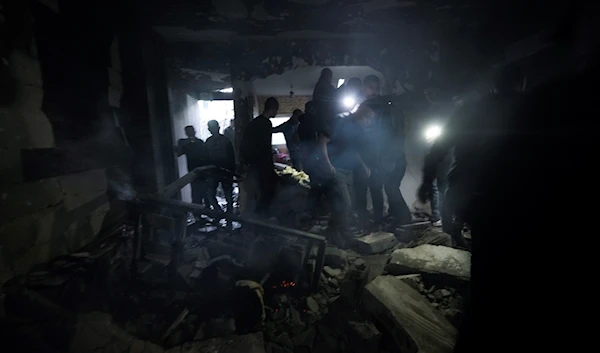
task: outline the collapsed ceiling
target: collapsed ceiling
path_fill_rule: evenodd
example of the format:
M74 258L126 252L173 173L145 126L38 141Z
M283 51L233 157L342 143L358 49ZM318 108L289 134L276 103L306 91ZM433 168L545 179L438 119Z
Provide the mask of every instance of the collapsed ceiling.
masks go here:
M522 2L514 0L492 3L469 0L419 0L411 1L389 0L210 0L201 1L177 0L167 2L163 0L144 1L146 21L170 44L169 64L181 78L198 81L198 72L216 72L226 75L234 74L234 79L253 80L305 66L369 66L383 73L399 91L407 91L406 87L414 87L418 92L427 86L463 86L479 74L483 67L504 60L504 51L509 44L560 21L560 5L550 10L537 0ZM220 79L215 82L211 78L210 88L222 84Z

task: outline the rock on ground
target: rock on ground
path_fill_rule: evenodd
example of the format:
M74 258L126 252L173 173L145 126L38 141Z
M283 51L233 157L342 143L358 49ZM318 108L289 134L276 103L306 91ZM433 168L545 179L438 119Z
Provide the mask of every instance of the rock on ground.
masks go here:
M372 314L377 320L391 332L398 347L410 347L415 345L419 352L428 353L452 353L456 339L457 330L438 310L432 307L428 300L412 288L401 279L391 276L380 276L367 285L364 290L363 301L366 310Z
M165 353L179 353L183 352L198 353L206 352L217 353L265 353L265 344L262 332L260 332L251 334L217 338L201 341L186 342L181 346L175 347L166 351Z
M379 233L370 234L360 238L355 239L355 244L359 252L370 254L375 254L383 252L394 247L398 242L396 237L393 233L381 232L377 232Z
M400 275L418 273L425 273L447 275L466 280L470 280L471 254L466 251L443 246L425 244L414 248L408 248L395 250L392 254L390 262L386 267L386 271L390 274L395 275Z

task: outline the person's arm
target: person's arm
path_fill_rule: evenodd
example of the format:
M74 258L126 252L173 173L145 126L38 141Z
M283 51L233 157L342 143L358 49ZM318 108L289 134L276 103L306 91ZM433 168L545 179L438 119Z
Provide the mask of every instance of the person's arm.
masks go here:
M285 122L276 127L273 127L272 129L272 133L284 133L284 132L287 128L287 126L289 122L289 120Z
M178 158L184 154L183 149L183 144L184 140L180 139L178 142L177 146L175 146L175 151Z

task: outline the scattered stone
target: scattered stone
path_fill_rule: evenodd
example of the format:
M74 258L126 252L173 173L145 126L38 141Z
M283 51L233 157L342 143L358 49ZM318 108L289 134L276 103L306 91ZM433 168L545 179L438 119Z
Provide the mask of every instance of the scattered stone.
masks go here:
M364 259L360 258L359 258L354 261L354 266L358 267L357 268L357 269L362 270L366 268L366 263Z
M351 305L356 305L360 297L362 289L366 283L368 274L368 270L358 271L360 270L350 269L346 274L343 280L340 284L340 295L346 299Z
M368 273L367 278L365 284L371 282L375 278L383 274L386 266L389 261L389 255L373 255L371 256L366 256L364 259Z
M293 324L298 325L303 324L301 318L300 314L295 308L291 307L290 308L290 316L293 323Z
M293 341L294 346L298 346L313 347L315 338L316 336L316 330L312 325L309 329L293 337L292 341Z
M392 254L391 260L386 269L389 274L396 275L411 274L416 272L443 275L447 275L464 280L469 280L470 276L471 254L467 251L441 246L425 244L414 248L408 248L395 250Z
M335 247L327 246L325 252L325 257L324 264L333 268L338 268L345 267L347 264L348 255L347 251Z
M333 287L337 289L338 287L339 289L339 281L335 278L331 278L329 281L329 282Z
M438 353L449 353L453 351L457 333L456 328L420 294L402 280L392 276L380 276L366 286L363 297L365 308L370 313L385 327L390 331L399 347L408 347L414 343L419 352Z
M440 292L442 296L447 297L451 295L452 294L449 290L445 289L441 289Z
M421 275L419 274L410 274L412 275L407 275L397 276L395 277L402 280L409 285L414 289L420 292L423 288L422 287L422 282Z
M398 242L398 241L394 234L385 232L377 232L379 233L370 234L366 236L359 238L355 239L355 243L358 250L363 253L372 254L376 254L381 253L385 251L394 247Z
M336 277L342 273L343 272L339 269L334 269L328 266L325 266L323 270L329 277Z
M349 351L358 353L365 352L376 352L379 350L379 346L382 335L373 323L367 322L346 321L345 324L346 334Z
M217 338L201 341L186 342L181 346L175 347L166 351L165 353L198 352L225 353L265 353L265 344L262 332L261 332L251 334Z
M306 301L307 307L310 311L315 313L319 312L319 306L316 300L312 297L307 297Z

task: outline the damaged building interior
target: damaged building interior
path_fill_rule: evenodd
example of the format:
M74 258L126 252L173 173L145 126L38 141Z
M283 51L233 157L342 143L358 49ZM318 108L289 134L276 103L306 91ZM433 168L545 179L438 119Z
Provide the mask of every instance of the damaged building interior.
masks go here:
M566 238L591 233L584 220L570 219L573 205L593 220L595 188L581 185L598 150L597 61L598 5L593 2L434 0L91 0L0 0L0 343L2 352L118 352L303 353L346 352L411 353L538 351L578 351L584 340L570 338L581 302L593 303L569 282L588 286L595 256Z

